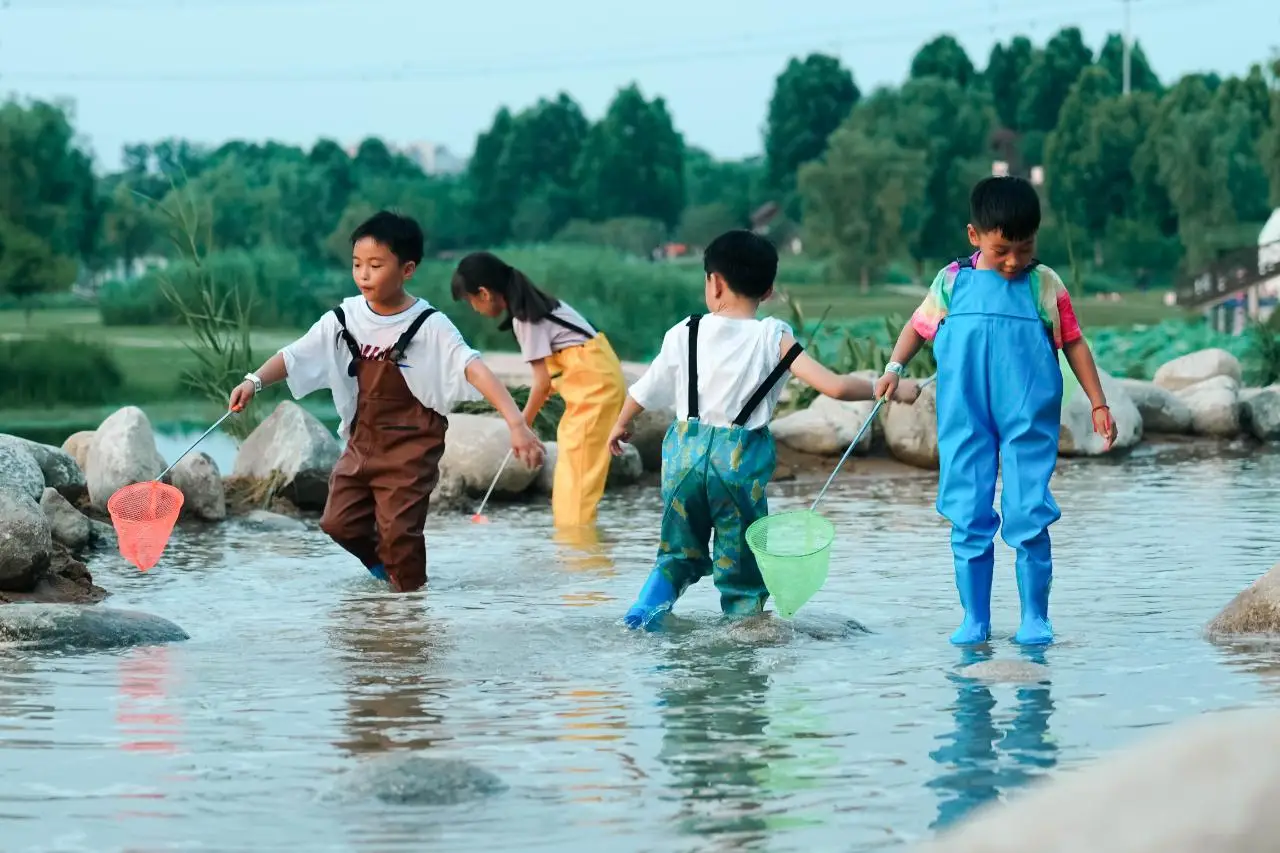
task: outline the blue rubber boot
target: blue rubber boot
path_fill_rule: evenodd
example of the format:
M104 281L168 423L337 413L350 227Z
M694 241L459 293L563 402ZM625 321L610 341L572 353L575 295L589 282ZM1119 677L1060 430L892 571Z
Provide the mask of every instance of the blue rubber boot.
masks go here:
M643 628L647 630L655 629L660 625L662 616L670 611L678 597L675 587L662 571L655 568L651 572L637 598L624 617L624 623L630 628Z
M962 624L950 637L950 642L956 646L986 643L990 636L990 605L994 564L994 547L991 540L982 535L975 536L956 526L953 530L952 539L956 586L964 613Z
M1015 642L1024 645L1047 645L1054 641L1053 631L1048 615L1048 607L1052 578L1052 567L1049 549L1049 538L1047 532L1036 537L1019 552L1016 567L1016 576L1021 607L1021 624L1014 637Z
M367 567L370 574L376 579L385 582L389 582L389 578L382 563L374 566Z

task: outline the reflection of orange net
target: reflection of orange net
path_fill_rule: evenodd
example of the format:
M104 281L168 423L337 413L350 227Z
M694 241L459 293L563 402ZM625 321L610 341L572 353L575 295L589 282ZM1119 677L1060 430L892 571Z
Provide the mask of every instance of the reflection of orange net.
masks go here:
M108 507L118 538L121 555L141 570L146 571L157 563L165 547L183 505L183 495L178 488L155 481L147 481L126 486L114 493L108 501Z

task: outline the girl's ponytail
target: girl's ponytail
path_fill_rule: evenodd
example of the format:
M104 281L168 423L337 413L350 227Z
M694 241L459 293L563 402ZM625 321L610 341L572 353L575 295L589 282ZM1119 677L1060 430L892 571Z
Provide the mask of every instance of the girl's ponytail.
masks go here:
M504 298L508 313L500 325L503 331L512 329L512 319L519 319L524 322L537 323L547 318L560 304L558 300L538 288L521 272L491 253L482 251L469 254L460 261L452 277L451 290L454 301L462 301L468 295L475 295L484 287Z

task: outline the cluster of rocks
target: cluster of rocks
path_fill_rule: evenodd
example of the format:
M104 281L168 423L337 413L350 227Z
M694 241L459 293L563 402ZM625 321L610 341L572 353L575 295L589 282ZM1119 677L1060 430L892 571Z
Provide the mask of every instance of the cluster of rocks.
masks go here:
M1280 441L1280 386L1243 388L1240 362L1231 354L1219 348L1194 352L1162 365L1152 381L1117 379L1100 370L1103 388L1119 433L1111 451L1104 451L1102 438L1093 431L1091 404L1082 393L1074 394L1062 410L1059 450L1063 456L1095 456L1132 449L1146 436L1198 436L1220 440L1250 436L1258 441ZM854 452L863 455L882 453L914 467L938 468L936 385L929 385L912 404L889 403ZM820 396L808 407L777 418L771 427L778 442L796 452L828 456L842 453L873 409L872 402L843 403Z

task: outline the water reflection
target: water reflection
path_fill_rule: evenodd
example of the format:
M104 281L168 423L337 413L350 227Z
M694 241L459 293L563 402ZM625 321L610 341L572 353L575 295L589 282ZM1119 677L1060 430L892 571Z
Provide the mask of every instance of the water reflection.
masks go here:
M338 651L343 672L346 703L345 737L334 744L355 755L397 749L427 749L450 738L444 731L442 709L446 705L445 680L428 675L438 665L445 652L441 624L430 619L423 611L421 595L396 596L375 594L367 597L349 596L331 613L332 621L327 633Z
M1023 785L1056 764L1058 748L1047 727L1054 708L1049 683L1021 684L1014 688L1017 706L1011 721L1003 728L997 724L996 699L988 685L953 672L947 675L958 690L953 710L955 731L941 737L945 744L930 753L930 757L945 768L944 772L926 784L941 795L937 817L930 825L930 829L942 829L961 819L977 807ZM962 650L961 667L991 659L989 646ZM1044 649L1026 649L1021 653L1033 663L1046 664Z
M675 822L681 833L701 837L708 845L699 849L746 850L755 848L766 836L768 826L761 781L768 771L767 734L770 719L765 709L768 693L768 676L755 672L757 649L718 642L710 646L700 643L678 643L670 648L670 661L665 667L668 682L658 695L664 732L657 758L674 775L680 800Z
M552 538L556 546L557 564L569 572L588 575L603 581L616 576L618 572L609 546L602 538L598 527L591 525L571 528L556 528ZM615 599L601 590L588 589L562 592L560 598L567 606L586 607L610 603Z
M125 751L173 754L179 751L178 741L181 733L181 718L172 699L174 677L170 661L171 649L167 644L131 649L119 659L119 700L115 717L118 728L126 738L119 746Z

